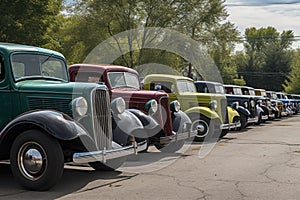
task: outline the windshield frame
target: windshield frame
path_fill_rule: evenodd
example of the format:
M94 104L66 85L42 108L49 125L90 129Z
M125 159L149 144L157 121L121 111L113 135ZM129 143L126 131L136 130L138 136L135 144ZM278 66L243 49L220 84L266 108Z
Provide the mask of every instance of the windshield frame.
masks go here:
M31 52L30 52L13 52L10 56L10 67L11 75L15 83L22 81L29 80L39 80L37 79L45 80L60 81L65 82L69 82L69 75L66 64L65 59L52 53ZM39 61L39 65L41 74L24 76L18 78L16 77L16 73L14 69L14 56L18 56L16 55L31 56L38 56L38 58L34 61ZM42 65L49 61L56 61L60 63L62 65L58 66L61 67L61 74L62 78L60 77L44 75L42 73Z

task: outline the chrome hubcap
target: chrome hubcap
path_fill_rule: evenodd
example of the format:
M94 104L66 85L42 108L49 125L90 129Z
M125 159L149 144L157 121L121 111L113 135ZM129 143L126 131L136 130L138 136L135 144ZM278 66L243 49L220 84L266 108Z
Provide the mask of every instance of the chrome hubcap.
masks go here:
M25 177L30 180L36 180L42 176L45 171L45 169L47 161L45 155L46 155L42 147L38 144L34 142L26 142L28 143L23 144L20 149L18 155L18 162L19 168L24 177Z
M207 136L207 135L209 131L209 125L203 120L195 120L194 122L193 120L192 126L192 130L196 130L197 132L196 138L197 137L203 137Z

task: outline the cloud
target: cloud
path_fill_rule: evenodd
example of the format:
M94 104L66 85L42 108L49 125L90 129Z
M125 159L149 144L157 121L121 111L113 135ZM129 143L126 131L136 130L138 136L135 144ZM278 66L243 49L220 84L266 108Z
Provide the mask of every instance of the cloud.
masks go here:
M225 4L240 4L240 6L227 6L227 10L229 14L228 20L236 25L241 33L243 35L246 28L253 27L259 28L271 26L275 28L280 32L287 30L291 30L294 32L294 36L300 36L300 1L282 1L274 0L264 1L264 4L268 4L268 6L257 6L248 5L249 4L261 3L261 1L249 0L227 0ZM293 47L300 47L300 42L295 42ZM246 1L247 5L243 5ZM280 5L277 4L280 3Z

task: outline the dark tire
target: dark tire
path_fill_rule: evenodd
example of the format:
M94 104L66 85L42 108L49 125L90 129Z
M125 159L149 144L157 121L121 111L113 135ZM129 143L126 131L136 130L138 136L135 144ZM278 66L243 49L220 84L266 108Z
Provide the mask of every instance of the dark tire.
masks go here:
M237 128L237 131L239 131L243 129L247 126L247 118L244 114L240 114L240 120L241 126Z
M192 122L192 123L191 127L192 131L197 130L197 135L195 136L194 140L199 141L203 141L206 136L214 134L214 128L213 124L212 124L210 119L209 119L204 116L200 115L200 117L198 116L191 116L190 118ZM204 128L199 129L199 128L197 129L197 126L200 125Z
M228 134L229 130L222 130L221 135L220 134L219 138L222 138Z
M29 130L20 134L15 140L12 145L10 155L11 169L14 176L20 184L20 185L29 190L35 190L40 191L47 190L54 186L60 179L63 173L64 167L64 157L62 149L58 141L47 134L41 131L37 130Z
M118 158L109 160L105 163L99 162L101 161L94 162L90 162L89 164L91 167L97 171L113 171L120 167L126 160L126 157L120 157L122 158Z
M185 140L181 140L179 141L173 142L169 144L164 146L164 145L159 144L155 144L155 147L162 152L167 153L174 153L182 148L185 142Z
M262 113L260 113L258 119L258 121L254 124L259 125L261 124L263 120L262 119Z

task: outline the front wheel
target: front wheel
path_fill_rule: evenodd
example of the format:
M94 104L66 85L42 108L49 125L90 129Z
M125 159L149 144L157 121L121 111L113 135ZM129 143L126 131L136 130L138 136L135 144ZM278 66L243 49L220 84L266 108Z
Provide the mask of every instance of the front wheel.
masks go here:
M10 155L11 169L13 174L19 183L25 188L31 190L36 190L40 191L49 189L56 184L61 177L63 173L64 165L64 157L62 149L58 141L50 136L41 131L37 130L28 130L19 135L15 140L12 145Z
M214 134L214 126L211 122L211 120L201 115L200 114L200 118L199 116L194 116L190 117L192 123L191 127L192 131L197 131L197 134L194 139L200 141L204 140L204 139L207 135L211 135Z

